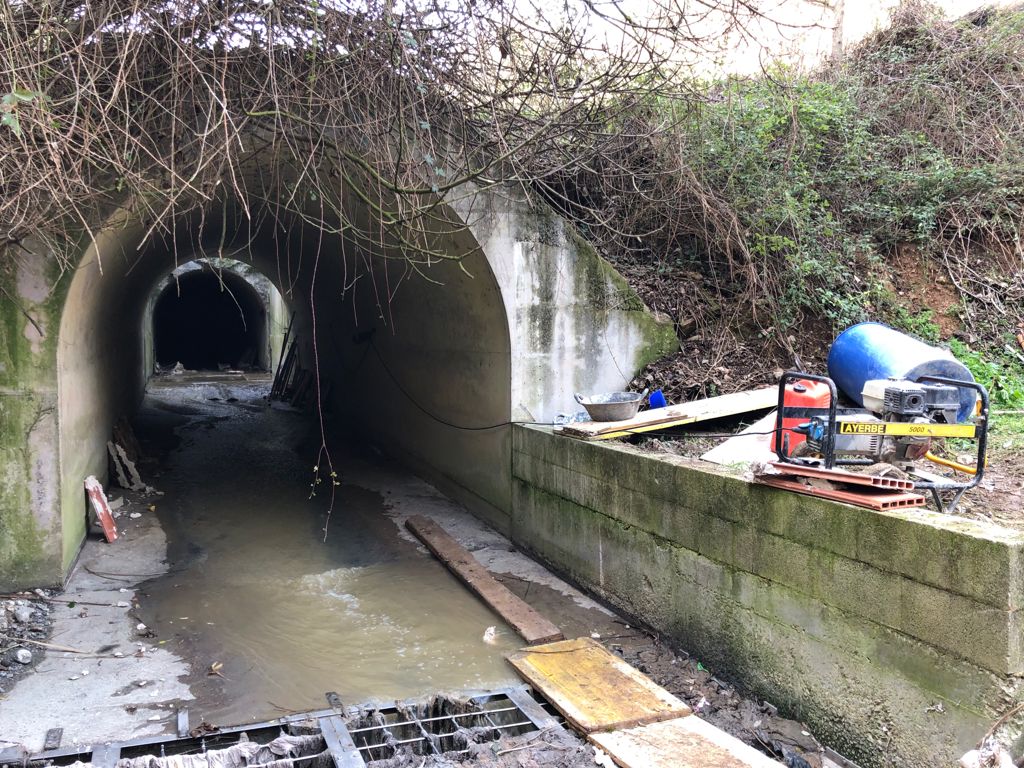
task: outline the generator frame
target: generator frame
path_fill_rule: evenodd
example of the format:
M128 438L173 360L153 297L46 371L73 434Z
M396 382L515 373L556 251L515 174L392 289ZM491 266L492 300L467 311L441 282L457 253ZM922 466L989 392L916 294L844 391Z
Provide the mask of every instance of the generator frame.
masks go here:
M839 465L862 465L874 463L869 459L842 458L836 455L836 437L839 426L839 416L873 414L870 410L863 408L840 408L838 402L838 392L834 381L828 377L796 371L786 371L780 379L778 405L774 432L776 451L781 462L811 466L822 465L826 469L832 469ZM974 474L969 481L961 482L923 471L915 466L907 471L915 478L915 489L929 490L939 512L952 513L965 492L977 486L983 478L986 458L989 411L989 397L985 387L975 382L932 376L921 376L913 380L917 383L933 383L973 390L980 400L980 407L975 415L973 424L914 424L915 433L930 437L960 437L976 440L977 453ZM827 417L828 423L822 443L821 458L796 457L789 454L789 433L794 430L783 426L785 418ZM825 408L794 407L785 405L786 385L799 380L823 383L828 386L830 395L829 406ZM907 422L883 422L883 434L906 434ZM948 504L941 498L944 492L953 493Z

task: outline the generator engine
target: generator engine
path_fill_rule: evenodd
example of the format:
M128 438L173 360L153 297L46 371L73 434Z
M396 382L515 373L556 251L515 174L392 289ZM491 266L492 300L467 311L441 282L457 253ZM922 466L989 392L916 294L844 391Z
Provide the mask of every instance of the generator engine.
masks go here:
M843 488L851 473L839 470L839 466L896 465L910 481L910 488L930 492L938 510L952 512L964 492L977 486L984 475L990 400L984 386L975 382L970 371L947 351L935 348L880 323L864 322L846 329L835 339L828 356L829 377L798 371L787 371L780 377L778 403L770 449L779 456L775 465L795 464L814 471L804 475ZM977 451L972 464L946 458L931 450L935 439L972 440ZM929 471L916 464L922 459L969 477L963 480ZM832 472L840 479L829 480ZM874 471L887 472L883 466Z
M961 405L959 387L942 384L918 382L901 379L877 379L865 381L861 392L864 410L836 415L833 450L836 456L860 456L874 461L902 465L921 459L930 450L933 430L928 425L957 424L957 415ZM801 445L796 455L812 455L825 453L829 419L816 414L800 430L806 430L807 441Z

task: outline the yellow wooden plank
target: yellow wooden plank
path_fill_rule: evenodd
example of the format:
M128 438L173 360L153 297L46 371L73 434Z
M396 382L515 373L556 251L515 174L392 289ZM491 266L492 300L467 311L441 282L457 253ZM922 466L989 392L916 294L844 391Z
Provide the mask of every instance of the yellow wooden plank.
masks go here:
M590 638L579 638L534 647L512 654L508 660L525 679L559 710L572 725L583 733L592 733L665 720L691 714L687 705Z
M556 429L558 434L585 439L609 439L658 429L662 429L770 408L778 404L778 390L775 386L761 389L739 392L641 412L632 419L613 422L578 422L564 425Z
M610 732L589 734L588 738L593 744L606 752L619 767L627 768L781 768L782 764L696 716L691 716Z

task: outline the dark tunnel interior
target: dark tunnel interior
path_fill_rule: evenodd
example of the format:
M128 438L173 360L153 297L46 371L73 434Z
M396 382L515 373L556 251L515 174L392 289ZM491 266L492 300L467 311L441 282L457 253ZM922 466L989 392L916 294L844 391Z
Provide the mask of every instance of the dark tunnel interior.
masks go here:
M214 272L206 268L182 274L162 291L157 300L153 315L153 336L156 361L163 367L172 366L179 362L189 370L217 370L220 365L227 365L233 368L258 366L263 358L262 352L267 342L266 309L260 296L243 278L230 272Z

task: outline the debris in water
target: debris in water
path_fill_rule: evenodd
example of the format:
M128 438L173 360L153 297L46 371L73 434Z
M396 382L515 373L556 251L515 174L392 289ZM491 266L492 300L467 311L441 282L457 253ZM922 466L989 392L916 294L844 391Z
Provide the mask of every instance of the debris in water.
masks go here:
M488 626L485 631L482 638L485 643L491 644L495 644L497 641L497 631L495 626Z
M224 678L224 676L221 671L223 667L223 663L216 661L211 664L207 674L209 676L218 676Z
M994 739L989 736L978 749L970 750L961 757L958 764L961 768L1014 768L1015 764L1010 754Z

